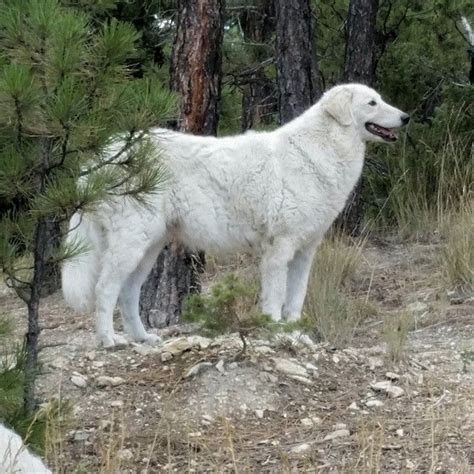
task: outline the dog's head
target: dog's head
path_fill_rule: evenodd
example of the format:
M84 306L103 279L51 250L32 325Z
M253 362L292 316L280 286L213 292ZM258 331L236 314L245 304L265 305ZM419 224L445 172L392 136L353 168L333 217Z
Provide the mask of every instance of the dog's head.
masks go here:
M400 110L386 103L376 91L362 84L348 84L334 87L325 93L321 100L321 105L324 111L334 120L344 127L354 126L364 141L375 141L394 142L399 138L395 129L405 126L409 121L409 116Z

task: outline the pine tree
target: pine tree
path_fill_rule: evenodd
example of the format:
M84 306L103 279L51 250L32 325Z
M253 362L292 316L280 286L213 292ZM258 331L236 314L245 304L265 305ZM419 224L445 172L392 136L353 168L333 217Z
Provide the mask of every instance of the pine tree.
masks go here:
M0 222L0 262L9 284L28 307L28 328L25 340L27 350L24 399L26 411L31 412L35 405L34 385L37 368L38 342L40 331L39 307L42 284L48 264L57 263L81 250L79 244L73 249L54 248L50 245L52 221L62 229L73 212L92 210L103 201L125 196L144 202L148 193L153 192L162 180L163 173L150 142L146 140L146 129L167 117L174 108L174 97L151 78L132 80L130 68L125 66L127 59L133 54L139 36L131 25L113 20L99 24L77 9L64 7L56 0L10 0L2 8L0 14L0 45L2 53L0 68L0 199L8 200L16 199L23 204L14 211L3 215ZM107 146L114 143L114 154L106 153Z

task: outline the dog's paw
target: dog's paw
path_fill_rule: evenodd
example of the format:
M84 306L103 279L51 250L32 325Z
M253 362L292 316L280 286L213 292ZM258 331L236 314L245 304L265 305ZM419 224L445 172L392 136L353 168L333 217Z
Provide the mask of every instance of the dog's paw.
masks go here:
M123 336L114 333L112 334L108 334L99 336L99 342L101 346L105 349L118 348L124 347L128 345L127 339Z
M139 341L137 342L142 342L151 345L155 345L161 343L162 341L161 337L155 334L151 333L147 333L146 336Z

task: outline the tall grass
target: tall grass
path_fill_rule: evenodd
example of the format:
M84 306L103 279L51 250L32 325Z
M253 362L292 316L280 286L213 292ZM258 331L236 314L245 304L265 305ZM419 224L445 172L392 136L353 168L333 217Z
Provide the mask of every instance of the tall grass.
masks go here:
M366 240L352 241L338 233L328 237L318 249L308 287L304 311L305 326L322 340L327 341L336 346L343 346L349 343L361 321L366 317L367 312L373 309L365 302L361 302L349 296L346 286L355 272L361 258L361 253Z

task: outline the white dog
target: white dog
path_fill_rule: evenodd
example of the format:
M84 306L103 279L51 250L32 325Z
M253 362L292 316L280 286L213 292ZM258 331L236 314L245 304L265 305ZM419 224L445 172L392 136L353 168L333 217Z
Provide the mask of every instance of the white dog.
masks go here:
M135 340L153 342L158 337L146 332L139 318L139 301L140 289L159 253L167 242L176 238L190 248L215 253L254 251L261 255L261 309L277 321L283 316L291 321L300 318L312 261L317 247L325 233L344 206L361 173L367 141L392 142L398 138L394 130L410 121L408 115L384 102L378 93L362 84L348 84L335 87L325 93L321 100L296 119L272 132L255 132L220 138L188 135L163 129L152 129L150 136L162 153L160 157L172 176L165 190L152 196L152 206L140 206L129 199L103 206L92 214L76 215L71 219L69 240L80 239L92 246L91 251L67 262L63 269L63 292L68 303L77 310L96 310L97 337L106 348L126 341L115 333L113 326L113 308L119 302L126 332Z
M52 474L50 470L44 465L40 458L32 454L25 446L20 436L0 423L0 474Z

